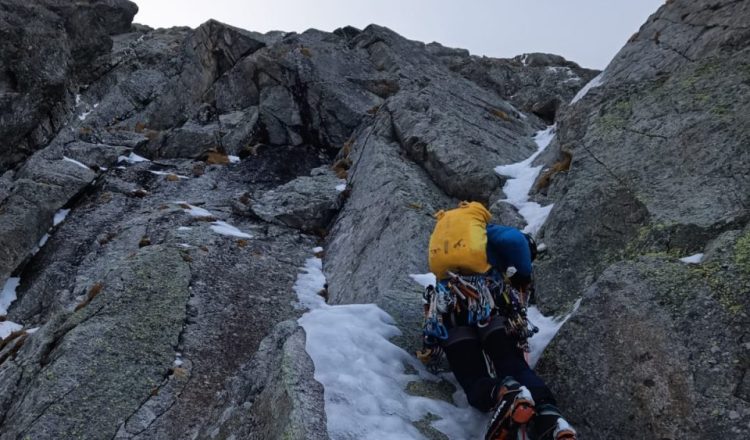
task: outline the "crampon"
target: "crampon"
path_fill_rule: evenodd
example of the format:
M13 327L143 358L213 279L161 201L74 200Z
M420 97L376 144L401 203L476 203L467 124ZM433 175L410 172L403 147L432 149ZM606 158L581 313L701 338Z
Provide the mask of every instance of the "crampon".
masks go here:
M516 382L506 380L501 388L499 402L493 413L486 432L485 440L524 440L529 439L527 432L527 426L535 414L534 403L533 399L529 390Z

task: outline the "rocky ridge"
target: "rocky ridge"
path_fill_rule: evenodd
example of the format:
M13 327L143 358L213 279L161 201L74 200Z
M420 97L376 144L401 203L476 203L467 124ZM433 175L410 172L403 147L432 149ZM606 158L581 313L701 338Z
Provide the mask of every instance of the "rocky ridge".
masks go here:
M22 279L7 319L38 330L8 336L0 348L0 438L176 438L327 438L322 388L314 379L292 286L300 266L322 244L329 303L375 302L394 317L403 334L395 342L412 351L421 321L420 289L407 275L426 272L424 250L436 211L466 198L492 204L497 222L518 223L518 214L505 202L494 166L521 161L536 150L532 135L552 122L558 123L556 141L538 161L559 172L544 173L533 197L555 205L541 236L549 249L538 266L540 304L547 310L563 312L581 295L584 301L539 365L572 420L588 438L715 438L745 438L748 416L744 330L747 326L747 154L747 36L748 7L739 1L668 1L623 49L583 99L572 99L597 73L550 54L526 54L507 61L476 57L462 50L410 41L383 27L260 34L209 21L197 28L152 29L130 23L137 7L126 0L89 1L72 8L66 1L0 2L0 33L15 38L0 48L0 58L11 68L0 74L1 132L5 135L0 156L0 283L14 275ZM676 258L703 251L705 263L687 267ZM414 421L426 437L443 438L427 421ZM63 223L53 225L53 216L63 208L72 210ZM39 52L17 52L20 44L37 45ZM435 395L434 387L425 382L420 393ZM603 424L614 407L621 418ZM450 400L450 386L438 391ZM598 338L611 331L615 340Z

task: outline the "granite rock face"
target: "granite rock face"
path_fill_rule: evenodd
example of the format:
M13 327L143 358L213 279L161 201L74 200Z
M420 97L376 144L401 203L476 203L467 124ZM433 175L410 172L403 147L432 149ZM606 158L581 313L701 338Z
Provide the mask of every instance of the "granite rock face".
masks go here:
M536 266L541 305L548 311L561 310L582 296L581 307L550 348L539 367L559 388L563 405L574 409L572 418L589 438L745 438L750 434L750 411L745 384L748 371L745 329L749 326L747 240L750 199L749 111L750 93L750 33L745 25L750 19L750 5L737 1L695 2L674 0L663 6L631 39L587 91L559 114L557 135L548 155L540 160L550 165L566 152L573 157L568 171L557 173L537 197L555 205L541 235L548 248L546 259ZM689 265L677 259L703 253L701 263ZM580 405L584 389L590 404ZM607 415L608 425L596 423Z
M750 413L746 338L748 275L748 110L748 4L735 1L667 1L600 75L554 54L528 54L505 60L476 57L463 50L407 40L385 27L259 34L210 20L197 28L152 29L131 23L136 6L116 0L78 2L1 0L0 5L0 61L0 102L0 284L13 275L21 280L6 319L25 328L0 342L0 438L327 438L322 386L315 381L293 288L298 271L317 246L324 246L328 301L335 304L374 302L392 315L403 333L394 341L408 351L416 348L422 318L421 289L408 275L428 272L425 252L435 212L467 199L486 202L499 222L523 227L523 220L505 198L495 167L524 160L537 150L533 134L556 122L556 139L536 163L551 169L533 190L534 200L555 205L539 237L548 248L537 265L537 293L543 310L563 314L582 296L580 308L552 343L539 368L557 392L563 410L587 438L746 438ZM677 258L703 251L703 263L687 266ZM439 436L427 420L420 429L428 436Z

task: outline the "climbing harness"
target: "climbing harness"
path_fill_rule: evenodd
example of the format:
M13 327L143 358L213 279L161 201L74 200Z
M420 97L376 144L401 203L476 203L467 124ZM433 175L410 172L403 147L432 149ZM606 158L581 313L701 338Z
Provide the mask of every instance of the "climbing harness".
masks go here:
M417 357L431 370L437 369L443 354L441 343L448 339L448 330L443 320L447 317L452 327L459 325L475 326L481 329L487 327L493 319L503 319L506 333L516 338L518 348L527 353L531 350L527 340L540 330L529 321L527 309L528 296L526 292L514 288L508 279L516 272L512 266L501 279L491 275L461 275L448 271L449 278L438 283L434 286L428 286L423 293L424 317L422 344L422 350L417 352Z

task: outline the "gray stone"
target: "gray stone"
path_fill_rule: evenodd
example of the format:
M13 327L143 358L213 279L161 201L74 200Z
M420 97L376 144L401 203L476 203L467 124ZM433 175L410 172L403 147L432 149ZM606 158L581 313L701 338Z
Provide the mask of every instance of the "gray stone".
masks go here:
M309 232L318 232L325 229L338 210L341 191L336 188L340 185L345 185L345 181L336 177L329 167L322 167L312 171L310 176L303 176L274 189L265 192L252 199L250 209L253 214L266 221L284 225Z
M220 393L217 407L212 410L211 423L204 428L200 435L206 438L225 438L232 436L244 438L327 439L322 385L313 379L314 365L304 349L305 339L304 331L295 321L284 321L276 326L261 343L252 360L241 368L237 375L228 381L226 389ZM269 369L268 365L278 365L276 369Z

